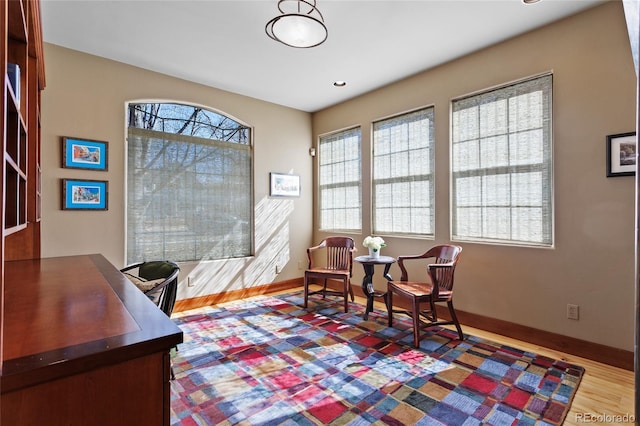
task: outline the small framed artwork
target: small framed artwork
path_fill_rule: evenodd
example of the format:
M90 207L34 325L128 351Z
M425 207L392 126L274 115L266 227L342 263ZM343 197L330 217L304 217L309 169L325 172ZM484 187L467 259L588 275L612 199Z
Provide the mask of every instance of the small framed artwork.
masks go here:
M301 189L300 186L300 176L298 175L275 173L271 172L270 175L270 196L283 197L299 197Z
M108 170L108 142L68 137L62 137L62 167L66 168L89 169L103 171Z
M607 164L606 177L629 176L635 176L636 164L637 141L636 132L629 132L627 133L608 135L606 138L606 148Z
M108 181L90 180L84 180L62 179L62 210L108 210Z

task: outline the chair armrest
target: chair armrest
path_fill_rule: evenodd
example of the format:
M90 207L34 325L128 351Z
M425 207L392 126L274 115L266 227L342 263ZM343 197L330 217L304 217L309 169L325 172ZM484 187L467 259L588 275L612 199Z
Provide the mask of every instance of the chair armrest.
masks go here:
M314 265L314 263L313 252L320 249L326 248L326 244L323 240L323 242L315 246L311 247L307 249L308 267L308 269L313 269Z
M438 299L441 287L445 289L451 289L453 280L453 270L450 274L441 272L447 269L451 269L455 268L455 262L446 262L448 263L431 264L427 265L428 274L432 284L432 295L434 299Z
M179 268L173 271L172 274L167 277L163 283L158 286L155 290L157 291L163 288L172 282L178 277L180 270Z
M420 260L425 259L424 255L420 254L422 255L406 255L398 256L397 259L398 266L400 267L401 271L401 276L400 280L403 281L407 281L409 280L408 276L408 272L405 266L404 262L407 261Z
M124 267L125 268L120 269L120 272L125 272L130 270L135 269L142 265L145 262L137 262L132 264L131 264Z

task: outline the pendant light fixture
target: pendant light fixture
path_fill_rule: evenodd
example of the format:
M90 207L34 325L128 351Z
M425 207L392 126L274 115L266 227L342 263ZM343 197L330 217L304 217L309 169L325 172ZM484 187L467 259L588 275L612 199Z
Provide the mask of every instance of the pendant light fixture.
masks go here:
M315 0L278 0L278 8L281 14L272 19L266 24L265 31L269 37L288 46L296 48L309 48L317 46L321 44L327 39L328 33L322 14L317 8Z

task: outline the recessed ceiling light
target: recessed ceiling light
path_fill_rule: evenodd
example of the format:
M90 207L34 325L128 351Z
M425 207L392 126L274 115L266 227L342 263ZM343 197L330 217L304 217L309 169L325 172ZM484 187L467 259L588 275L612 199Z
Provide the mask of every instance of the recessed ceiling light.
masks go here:
M525 4L534 4L540 1L541 0L523 0L521 1Z
M337 87L343 87L347 85L346 81L336 81L332 84Z

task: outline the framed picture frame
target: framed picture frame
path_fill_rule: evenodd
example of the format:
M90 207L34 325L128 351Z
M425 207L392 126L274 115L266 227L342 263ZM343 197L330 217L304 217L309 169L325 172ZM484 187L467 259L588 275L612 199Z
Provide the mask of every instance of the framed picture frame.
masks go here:
M108 171L108 142L87 139L68 137L62 137L62 167L66 168L87 169L103 171Z
M62 210L108 210L108 181L93 180L62 179Z
M629 176L635 176L636 164L637 141L636 132L628 132L626 133L608 135L606 138L606 155L607 159L606 174L607 177Z
M300 184L300 176L298 175L280 173L270 172L270 196L275 197L299 197L301 189Z

